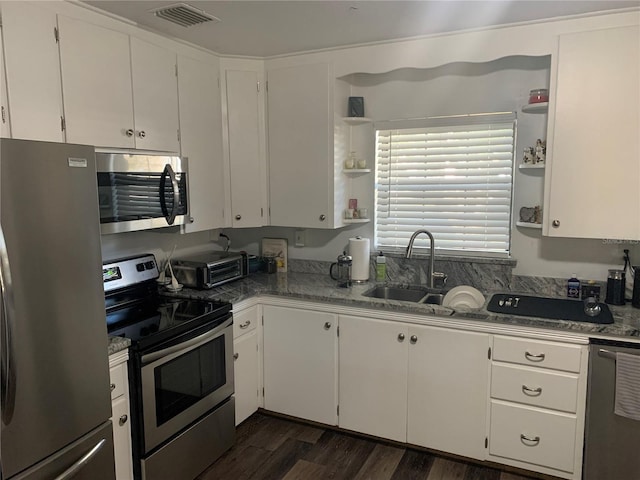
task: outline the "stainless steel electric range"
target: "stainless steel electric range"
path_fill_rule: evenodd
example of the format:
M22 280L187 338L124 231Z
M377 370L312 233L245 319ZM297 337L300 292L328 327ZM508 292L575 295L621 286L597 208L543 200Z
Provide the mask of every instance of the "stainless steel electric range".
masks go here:
M194 479L232 445L235 438L233 359L233 334L231 304L227 302L165 297L158 293L158 267L153 255L147 254L106 262L103 266L107 327L110 335L129 338L132 342L129 366L134 474L137 479L155 480L162 479Z

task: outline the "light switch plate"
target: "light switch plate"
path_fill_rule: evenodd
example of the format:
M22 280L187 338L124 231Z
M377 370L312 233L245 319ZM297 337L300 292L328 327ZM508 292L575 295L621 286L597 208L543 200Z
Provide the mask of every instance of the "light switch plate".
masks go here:
M303 230L295 230L295 234L294 243L295 247L304 247L305 245L305 231Z

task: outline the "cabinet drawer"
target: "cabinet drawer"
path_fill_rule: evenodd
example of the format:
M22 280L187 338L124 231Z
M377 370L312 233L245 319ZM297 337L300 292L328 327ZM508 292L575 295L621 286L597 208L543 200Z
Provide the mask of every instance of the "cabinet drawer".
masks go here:
M234 339L256 329L258 321L258 309L256 305L236 313L234 311L234 324L233 322Z
M580 369L582 351L582 347L578 345L574 345L517 338L508 337L494 336L493 360L519 364L560 370L579 373Z
M489 451L491 455L520 461L572 473L574 469L574 461L576 420L575 416L556 412L535 410L529 407L509 405L492 400L491 407L490 436L490 444Z
M575 413L577 405L578 375L561 373L538 369L493 363L492 367L491 384L491 398L510 401L568 412Z
M111 368L110 371L111 397L112 400L124 394L125 392L125 384L127 376L126 368L128 364L124 363Z

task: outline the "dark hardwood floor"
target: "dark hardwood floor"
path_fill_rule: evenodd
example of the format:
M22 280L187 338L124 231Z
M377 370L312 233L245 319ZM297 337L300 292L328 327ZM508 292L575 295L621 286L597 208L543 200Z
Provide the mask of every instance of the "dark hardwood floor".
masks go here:
M363 480L528 480L532 477L525 477L493 468L453 460L426 452L393 445L371 439L293 421L257 412L238 427L236 444L196 480L280 480L322 480L326 479Z

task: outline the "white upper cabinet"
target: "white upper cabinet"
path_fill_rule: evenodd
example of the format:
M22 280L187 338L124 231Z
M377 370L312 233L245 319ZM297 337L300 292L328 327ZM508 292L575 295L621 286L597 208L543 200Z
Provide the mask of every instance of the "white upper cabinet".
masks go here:
M67 141L71 143L82 143L105 147L116 147L179 152L176 62L175 53L122 33L58 15L60 34L60 52Z
M135 117L135 136L136 148L140 149L178 152L180 148L178 137L178 95L176 57L175 53L131 36L131 60L133 91L133 101Z
M63 110L58 47L56 40L56 30L57 26L55 13L26 2L5 2L1 4L6 70L6 79L8 86L8 105L11 110L12 133L14 138L60 142L65 140L62 125ZM6 111L7 103L3 102Z
M178 59L178 74L180 117L181 154L188 159L190 202L190 214L193 218L193 223L184 226L184 231L188 233L224 227L225 193L225 185L223 171L220 92L218 84L219 72L219 63L216 57L211 56L211 63L204 63L179 54Z
M327 63L321 63L270 69L267 74L269 162L270 212L270 225L306 228L334 228L333 184L334 180L332 87L331 68Z
M229 167L231 190L231 221L233 227L255 227L264 225L264 215L265 211L264 196L266 185L265 165L263 151L261 106L262 96L259 73L255 71L241 70L226 70L225 75Z
M549 236L587 238L640 239L640 161L640 26L632 26L560 35L557 59L557 84L551 100L549 135L551 155L545 185L547 198L543 232Z
M131 69L129 50L129 35L58 15L60 34L60 52L67 141L71 143L87 144L105 147L135 148Z
M5 67L3 51L3 46L2 35L0 35L0 137L5 138L10 138L11 134L8 105L6 84ZM0 27L0 33L3 31Z

